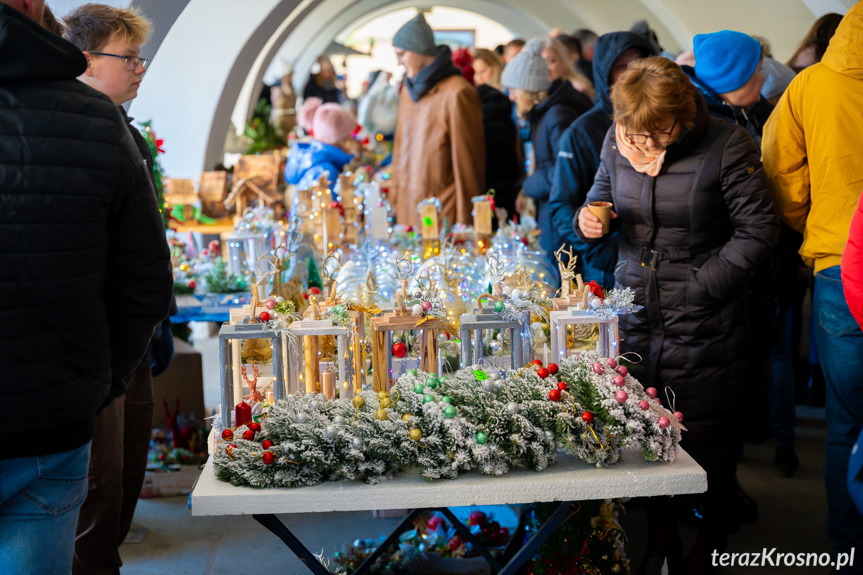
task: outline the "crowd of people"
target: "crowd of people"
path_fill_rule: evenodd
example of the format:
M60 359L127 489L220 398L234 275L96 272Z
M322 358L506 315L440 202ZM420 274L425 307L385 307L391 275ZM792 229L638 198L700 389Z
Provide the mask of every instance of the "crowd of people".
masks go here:
M677 55L665 51L647 22L600 36L587 29L510 42L494 49L455 50L436 44L432 29L420 13L395 33L392 44L405 78L397 85L386 72L370 78L356 118L345 106L332 63L322 55L299 99L290 73L273 89L273 120L285 131L305 134L289 153L284 177L299 188L335 178L357 154L360 123L392 139L390 200L399 224L419 225L419 202L436 197L448 222L471 224L471 200L490 191L508 219L534 218L548 257L562 245L574 248L584 280L633 288L642 311L621 318L622 349L644 357L631 372L687 418L683 446L708 473L708 494L688 502L700 528L686 556L677 529L679 504L658 497L648 502L649 544L646 560L667 560L670 573L711 573L711 551L722 550L739 522L757 518L757 504L745 494L735 475L748 431L766 409L776 444L776 466L790 478L799 464L794 448L795 365L803 316L811 315L811 334L826 386L828 533L838 553L863 545L863 449L854 448L863 423L863 173L860 112L863 108L863 2L845 14L820 17L786 65L773 58L768 41L729 29L694 37L693 49ZM152 378L170 362L171 265L158 211L149 146L120 106L136 97L148 62L139 53L152 28L137 10L88 3L58 22L40 0L0 0L0 201L0 260L3 264L0 361L7 439L0 461L0 572L26 573L118 573L121 562L117 550L129 530L143 476L153 408ZM613 207L607 228L588 207L596 201ZM811 314L804 313L803 300L813 274ZM35 415L29 406L45 406L50 416ZM34 313L60 298L49 314ZM842 571L863 573L863 562ZM50 239L62 229L63 244Z

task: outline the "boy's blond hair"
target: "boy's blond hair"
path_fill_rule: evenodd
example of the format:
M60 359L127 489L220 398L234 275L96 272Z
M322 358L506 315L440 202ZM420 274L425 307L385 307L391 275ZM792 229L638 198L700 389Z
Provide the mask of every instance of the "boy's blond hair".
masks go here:
M152 31L152 23L135 8L117 8L107 5L90 3L82 5L65 16L63 20L66 27L64 38L77 46L80 50L89 52L102 50L113 39L125 44L141 46L149 39Z

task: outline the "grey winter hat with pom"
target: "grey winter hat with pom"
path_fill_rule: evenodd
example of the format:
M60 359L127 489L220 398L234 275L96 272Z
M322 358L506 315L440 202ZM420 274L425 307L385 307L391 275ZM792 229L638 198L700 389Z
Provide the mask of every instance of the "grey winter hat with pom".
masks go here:
M541 56L544 46L542 38L532 38L527 42L522 50L505 67L502 75L501 82L506 88L523 90L534 92L547 91L551 85L546 60Z

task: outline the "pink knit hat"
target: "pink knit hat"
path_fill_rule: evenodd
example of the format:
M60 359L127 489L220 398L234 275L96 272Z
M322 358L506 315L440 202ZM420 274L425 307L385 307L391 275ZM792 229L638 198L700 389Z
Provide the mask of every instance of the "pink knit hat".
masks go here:
M318 108L323 104L322 98L312 97L304 100L302 105L298 113L297 120L298 125L307 133L311 133L313 125L313 119Z
M312 124L313 132L313 138L326 144L334 145L351 135L357 126L357 123L353 115L341 106L334 103L327 103L320 106L316 111Z

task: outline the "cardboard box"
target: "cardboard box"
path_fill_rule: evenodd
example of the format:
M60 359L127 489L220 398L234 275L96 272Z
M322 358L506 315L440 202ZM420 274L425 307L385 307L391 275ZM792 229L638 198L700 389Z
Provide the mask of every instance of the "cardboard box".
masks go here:
M151 498L184 495L191 493L196 482L202 471L198 465L178 465L168 469L147 469L141 493L140 498Z
M167 425L162 400L167 400L169 410L173 413L175 403L175 399L179 399L181 413L188 417L192 414L199 421L207 416L204 405L203 386L202 357L200 353L187 343L178 339L174 339L174 354L171 364L163 374L153 379L154 407L153 427L163 427Z

